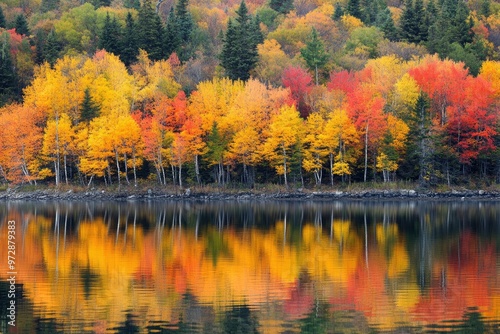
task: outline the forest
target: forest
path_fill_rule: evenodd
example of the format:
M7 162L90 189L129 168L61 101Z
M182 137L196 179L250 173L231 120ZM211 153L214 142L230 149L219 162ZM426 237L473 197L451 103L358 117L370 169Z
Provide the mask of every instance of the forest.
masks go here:
M499 132L500 82L500 3L490 0L241 0L5 0L0 3L0 181L4 184L136 185L146 182L183 187L208 184L221 186L267 184L302 187L339 186L353 183L410 181L423 187L448 186L488 186L500 183L500 137Z

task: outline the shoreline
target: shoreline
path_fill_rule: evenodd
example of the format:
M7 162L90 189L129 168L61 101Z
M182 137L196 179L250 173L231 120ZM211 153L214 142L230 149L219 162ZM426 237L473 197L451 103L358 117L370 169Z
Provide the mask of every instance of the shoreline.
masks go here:
M290 191L268 192L224 190L207 192L188 189L182 191L153 190L141 191L133 190L109 191L100 189L96 190L81 191L48 189L29 191L9 190L0 192L0 200L5 201L238 201L242 200L265 201L271 200L308 201L349 200L383 201L392 200L449 200L454 201L477 200L500 201L500 191L478 190L461 190L439 191L404 189L390 190L312 191Z

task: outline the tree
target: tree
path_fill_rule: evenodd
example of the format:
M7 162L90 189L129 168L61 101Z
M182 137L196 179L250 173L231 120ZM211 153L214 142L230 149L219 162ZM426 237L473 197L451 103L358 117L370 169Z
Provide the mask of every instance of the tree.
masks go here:
M338 21L342 18L341 17L345 15L344 11L340 3L338 1L335 5L335 8L333 16L333 20Z
M289 13L293 8L293 0L271 0L269 4L270 7L277 12L285 15Z
M188 9L188 0L178 0L175 9L175 16L177 20L178 29L179 36L184 45L190 42L194 24L192 17Z
M361 7L360 1L358 0L348 0L347 6L346 8L346 12L350 15L359 19L362 21L364 20L363 13Z
M0 8L0 28L6 28L6 21L1 5Z
M137 57L139 53L135 24L131 13L128 11L126 19L126 25L123 33L121 49L120 58L124 63L128 67L137 60Z
M83 122L90 123L90 121L99 116L99 113L100 109L98 104L94 102L90 94L90 89L86 88L84 92L84 97L82 102L80 106L80 121Z
M179 29L179 23L173 8L172 7L169 14L166 26L165 37L165 51L167 55L171 55L174 52L180 47L182 42Z
M303 69L299 67L289 67L283 72L282 79L283 86L290 89L290 93L296 105L296 107L299 111L301 116L305 119L309 115L310 109L306 102L306 98L307 94L311 91L312 87L312 81L311 77L308 72Z
M262 153L274 168L279 175L283 175L285 186L288 186L288 181L287 176L290 171L290 167L291 159L295 152L298 142L302 135L301 130L303 126L303 122L294 106L284 106L280 109L280 113L273 118L270 123L266 141L263 146Z
M45 13L46 12L54 10L56 10L59 6L60 1L58 0L42 0L41 3L41 11Z
M139 48L145 50L148 54L151 60L159 60L164 58L163 45L164 40L163 35L163 27L160 18L154 9L151 0L145 0L142 5L138 13L137 32L137 40Z
M384 33L385 37L391 41L395 41L398 40L398 32L393 20L392 15L388 7L387 7L382 11L380 12L377 18L376 24L381 30Z
M98 46L100 49L104 49L110 53L117 55L121 55L121 28L116 18L117 17L110 18L109 12L107 12L106 17L103 28L100 35Z
M17 94L18 86L17 81L18 81L14 66L10 49L10 36L8 32L4 32L0 34L0 106L2 106L10 101L15 98Z
M326 123L320 113L311 113L308 117L305 123L305 135L303 140L304 150L304 157L302 163L304 170L308 172L312 171L315 178L316 185L320 185L322 181L323 160L328 155L328 151L325 149L322 136L324 132L325 123Z
M47 61L52 67L56 62L59 57L59 54L61 50L61 44L54 30L52 30L47 36L46 42L43 46L42 55L43 60Z
M311 71L314 71L315 75L315 80L317 86L319 83L318 72L325 66L327 62L329 57L326 51L325 51L323 43L317 33L316 29L313 28L309 39L307 43L306 42L306 47L301 50L301 55L305 60L307 65Z
M26 18L23 14L18 14L15 21L15 28L17 33L21 35L29 36L30 34L30 32Z
M231 19L229 20L226 33L224 37L224 43L220 57L221 65L225 70L226 75L233 80L239 80L247 81L250 77L250 71L254 69L258 60L258 56L257 45L262 37L260 30L252 20L251 16L248 14L248 10L244 1L241 4L236 12L237 16L235 25Z

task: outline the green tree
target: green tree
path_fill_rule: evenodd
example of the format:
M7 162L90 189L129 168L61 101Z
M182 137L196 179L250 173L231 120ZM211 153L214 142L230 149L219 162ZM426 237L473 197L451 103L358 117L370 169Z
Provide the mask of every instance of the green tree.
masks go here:
M138 14L137 35L138 47L146 51L151 60L159 60L164 58L163 45L163 32L164 32L160 17L158 15L152 5L151 0L145 0L140 9Z
M129 66L136 61L139 52L136 34L136 30L134 20L131 13L127 12L126 23L121 42L122 42L121 49L120 58L126 66Z
M124 0L124 7L130 9L134 9L139 10L140 8L140 0Z
M307 43L306 42L306 47L301 50L301 55L304 59L309 69L315 73L315 77L316 85L320 84L318 76L319 70L323 68L326 64L329 58L328 54L325 50L323 43L318 34L315 28L313 28L309 39Z
M17 33L22 35L29 36L30 32L25 16L22 14L18 14L15 21L15 29Z
M89 88L86 88L84 92L84 97L82 102L80 106L80 121L88 123L93 119L99 115L100 109L100 108L97 103L95 103L91 96Z
M109 12L107 12L106 17L103 28L99 37L98 47L116 55L121 55L121 28L116 18L117 17L110 18Z
M18 90L17 77L11 55L10 50L10 36L7 32L3 32L0 36L0 107L14 99Z
M335 5L335 8L333 16L333 20L338 21L342 18L341 17L345 15L344 11L340 3L337 2Z
M379 12L376 23L376 26L380 28L380 29L384 34L385 37L391 41L395 41L398 40L398 31L394 23L391 12L390 12L389 8L386 7L383 11Z
M269 4L270 8L282 14L288 14L293 8L293 0L271 0Z
M491 14L491 0L482 0L480 10L480 14L486 18L490 16Z
M6 21L1 5L0 8L0 28L6 28Z
M42 56L43 60L43 61L47 61L51 66L53 66L59 57L59 54L61 50L61 43L58 38L58 37L53 29L47 36L47 38L43 46Z
M175 8L175 14L178 24L178 30L181 41L186 44L190 42L191 36L193 29L194 23L191 15L188 9L188 0L179 0Z
M222 52L220 56L221 64L224 69L227 76L233 80L248 80L250 76L250 71L256 66L258 59L258 55L257 46L262 37L259 27L248 13L248 10L244 1L243 1L236 12L237 16L235 24L233 20L229 20L226 33L224 37Z
M359 0L348 0L346 11L349 15L353 16L363 21L363 13L361 9L361 5Z
M169 14L166 26L165 39L165 52L168 56L178 49L181 45L181 40L179 31L179 26L175 12L172 7Z

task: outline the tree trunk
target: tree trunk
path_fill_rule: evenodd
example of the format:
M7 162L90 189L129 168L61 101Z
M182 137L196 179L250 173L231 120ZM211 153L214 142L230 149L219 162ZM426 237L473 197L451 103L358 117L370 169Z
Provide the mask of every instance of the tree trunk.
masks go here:
M178 178L179 182L179 186L182 190L183 185L182 184L182 164L180 161L179 166L179 171Z
M133 151L133 166L134 182L134 186L137 187L137 183L136 166L136 161L135 148Z
M330 176L331 186L333 187L334 184L333 179L333 154L331 153L329 154L330 166Z
M119 159L118 151L116 149L115 151L115 155L117 170L118 182L119 188L121 185L121 178L120 174Z
M125 177L128 185L129 184L130 186L130 183L128 177L128 172L127 159L127 155L128 154L124 153L124 161Z
M68 184L68 180L67 167L67 156L65 153L63 160L64 158L64 167L65 179L65 183Z
M198 155L195 155L195 173L197 181L198 186L201 183L200 176L199 168Z

